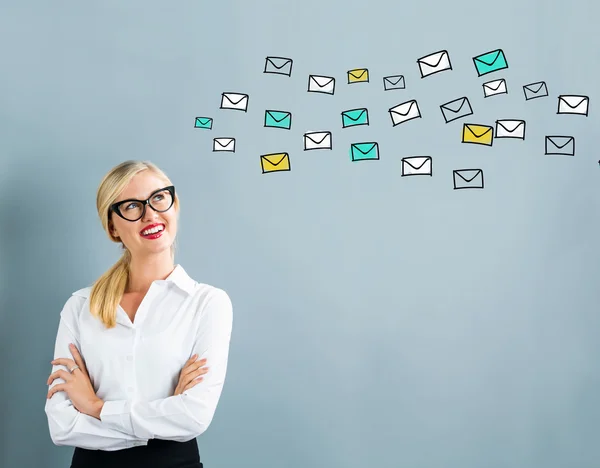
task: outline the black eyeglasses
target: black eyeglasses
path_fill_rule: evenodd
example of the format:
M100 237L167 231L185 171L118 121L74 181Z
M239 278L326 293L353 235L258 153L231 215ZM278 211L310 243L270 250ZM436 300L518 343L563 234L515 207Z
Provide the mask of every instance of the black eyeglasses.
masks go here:
M157 212L164 212L170 209L174 202L175 194L175 187L171 185L155 191L151 194L149 198L145 200L129 199L120 201L115 203L110 206L110 211L114 212L122 218L128 221L134 222L140 219L144 216L147 205Z

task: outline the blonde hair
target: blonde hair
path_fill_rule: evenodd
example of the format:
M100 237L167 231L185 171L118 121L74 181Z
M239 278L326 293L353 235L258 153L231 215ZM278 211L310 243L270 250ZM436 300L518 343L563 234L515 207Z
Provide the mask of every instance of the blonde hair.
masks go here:
M124 251L120 259L93 284L90 296L90 311L93 316L98 318L108 329L116 327L117 308L126 288L129 278L131 254L119 238L112 235L110 227L110 221L113 213L109 211L112 204L116 202L117 198L135 175L144 170L150 170L165 181L166 185L173 185L165 173L154 164L148 161L142 161L128 160L112 168L103 178L97 191L96 200L97 209L101 222L111 241L121 244ZM179 216L179 197L175 194L173 208ZM171 247L171 254L174 259L175 247L175 241Z

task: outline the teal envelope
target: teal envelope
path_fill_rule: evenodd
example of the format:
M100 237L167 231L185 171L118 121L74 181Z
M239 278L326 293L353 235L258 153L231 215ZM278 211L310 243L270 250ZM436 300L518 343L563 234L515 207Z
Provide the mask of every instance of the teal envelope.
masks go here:
M504 53L502 49L498 49L480 55L473 58L474 63L479 77L480 76L499 70L508 68L508 66Z
M342 112L342 127L345 128L353 126L364 125L369 125L368 112L367 108L361 108L349 110Z
M264 126L269 127L287 129L291 129L292 113L285 111L269 110L265 110L265 121Z
M351 144L350 154L353 161L370 160L379 160L379 148L378 143L374 142L364 142L362 143L355 143Z
M195 128L210 129L208 130L212 129L213 121L213 119L208 117L196 117L195 120Z

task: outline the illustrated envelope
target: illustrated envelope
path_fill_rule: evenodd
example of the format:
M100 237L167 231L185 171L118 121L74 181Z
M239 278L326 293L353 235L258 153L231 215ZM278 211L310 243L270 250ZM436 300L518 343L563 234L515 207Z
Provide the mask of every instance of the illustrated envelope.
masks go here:
M525 134L526 122L523 120L514 120L505 119L501 120L497 120L496 125L495 138L508 138L525 139Z
M328 131L324 131L322 132L308 132L304 134L304 150L332 149L332 133Z
M548 96L548 91L546 83L543 81L539 81L541 82L536 82L528 84L523 86L523 90L525 95L525 99L528 100Z
M379 160L379 148L378 143L374 142L364 142L360 143L355 143L351 144L350 154L352 161L373 160Z
M265 116L264 127L278 128L290 130L292 122L292 114L286 111L272 110L265 110Z
M394 75L388 76L383 78L384 88L385 91L397 89L405 89L405 79L403 75Z
M292 70L293 61L291 58L271 56L266 56L265 62L264 73L273 74L279 74L289 76L291 76Z
M213 143L213 152L235 152L235 145L236 141L235 138L227 138L222 137L218 138L214 138Z
M505 55L502 49L498 49L473 57L474 64L479 77L499 70L508 68L508 66Z
M453 171L453 175L454 189L484 189L483 169L458 169Z
M575 138L572 136L545 136L545 155L560 155L575 156Z
M411 157L406 157L401 159L402 167L402 171L401 176L427 175L432 176L432 158L429 156L415 156Z
M195 128L208 129L212 129L213 121L213 119L208 117L196 117L195 120Z
M448 50L442 50L417 59L417 63L419 67L422 78L447 70L452 70L452 66L450 60Z
M367 108L360 108L356 109L353 109L342 112L342 127L345 128L354 126L365 125L369 125L368 112Z
M282 153L274 153L262 155L260 157L262 170L263 174L266 173L286 171L290 171L291 169L289 155L286 151Z
M369 73L368 69L364 68L358 68L360 69L355 69L347 71L348 79L348 84L363 82L369 82Z
M240 110L246 112L248 107L249 96L246 94L234 93L229 92L225 93L222 93L222 96L220 108L223 109L227 109Z
M505 78L491 81L482 84L483 89L485 98L496 95L503 94L508 94L507 87Z
M470 143L483 145L492 146L493 140L493 127L484 125L474 124L469 124L465 123L463 126L462 143Z
M334 77L315 75L309 75L308 88L308 92L322 93L327 94L333 95L335 88L335 79Z
M446 123L474 114L467 96L456 99L441 105L440 108Z
M389 109L390 116L394 127L395 126L413 119L420 118L422 117L416 100L410 100Z
M575 114L579 115L588 116L589 100L589 96L577 95L558 95L558 114Z

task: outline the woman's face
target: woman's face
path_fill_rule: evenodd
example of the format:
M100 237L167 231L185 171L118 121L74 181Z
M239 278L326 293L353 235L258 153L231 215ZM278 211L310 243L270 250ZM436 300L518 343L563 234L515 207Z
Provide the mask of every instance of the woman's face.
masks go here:
M177 215L174 205L164 212L157 212L146 204L143 216L136 221L129 221L122 218L113 212L110 218L109 227L113 236L119 238L134 257L142 257L163 252L169 250L175 239L177 231ZM115 203L121 201L130 199L145 200L152 196L150 203L159 209L164 208L160 205L168 199L169 193L165 191L152 195L156 191L170 185L163 180L150 170L145 170L135 175L116 200ZM131 218L138 217L140 203L128 202L120 205L120 212ZM162 228L162 231L151 234L148 229Z

